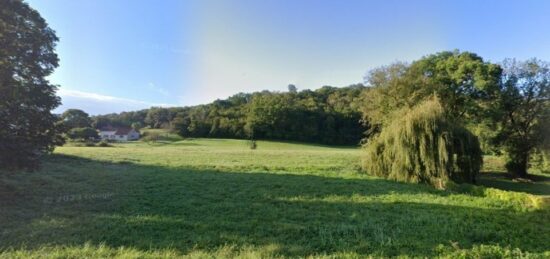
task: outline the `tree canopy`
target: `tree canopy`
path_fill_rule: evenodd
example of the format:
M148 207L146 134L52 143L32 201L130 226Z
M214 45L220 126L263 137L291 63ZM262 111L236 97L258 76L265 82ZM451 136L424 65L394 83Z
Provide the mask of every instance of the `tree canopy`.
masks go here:
M78 128L90 127L92 122L92 121L88 114L85 112L81 110L77 109L69 109L62 113L61 118L63 124L67 129Z
M56 43L58 39L53 31L39 13L23 1L11 0L0 1L0 126L0 167L24 167L31 168L37 165L37 159L41 154L51 151L54 146L62 142L58 135L57 118L50 112L60 104L60 99L55 95L56 87L45 78L51 74L58 65L58 58L55 52Z
M367 121L374 125L382 125L391 121L402 108L411 108L435 94L440 100L442 107L448 115L460 120L473 120L481 116L487 103L498 94L501 71L500 66L486 62L474 53L454 51L455 52L442 52L424 57L410 64L398 63L372 70L367 77L367 82L371 88L366 93L366 99L370 101L364 103L362 110Z
M365 93L365 101L362 107L364 121L373 125L371 134L380 133L387 137L386 128L397 120L401 119L407 111L413 109L422 102L436 96L446 117L457 125L461 125L472 130L481 137L482 142L487 151L499 149L507 155L507 167L510 172L523 177L527 175L530 158L535 151L548 150L550 126L550 110L549 99L550 71L547 63L533 59L523 62L508 60L501 64L494 64L486 62L474 53L453 51L455 52L443 52L424 57L410 64L398 63L372 70L367 77L370 86Z
M530 158L534 151L538 149L547 151L550 150L550 108L550 64L534 59L523 62L519 62L515 60L507 60L503 63L504 69L502 90L499 100L499 107L497 120L500 122L500 130L497 136L496 142L504 147L507 154L507 169L511 172L523 177L527 175L527 170Z

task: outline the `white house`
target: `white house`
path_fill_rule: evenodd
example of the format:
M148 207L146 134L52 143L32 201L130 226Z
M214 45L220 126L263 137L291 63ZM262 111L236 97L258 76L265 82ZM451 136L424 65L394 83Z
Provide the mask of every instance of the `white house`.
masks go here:
M112 128L108 127L110 128L99 129L99 135L102 140L119 141L128 141L135 140L139 139L140 135L137 131L132 128L125 128L121 127L117 128Z

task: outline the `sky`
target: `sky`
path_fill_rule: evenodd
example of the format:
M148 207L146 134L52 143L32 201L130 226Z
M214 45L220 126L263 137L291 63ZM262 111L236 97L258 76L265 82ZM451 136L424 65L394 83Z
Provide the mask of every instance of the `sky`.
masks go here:
M499 62L506 58L525 59L535 57L550 62L550 0L491 0L481 1L399 0L171 0L27 0L45 19L61 40L56 45L61 64L49 78L52 83L59 85L58 94L64 103L54 112L61 112L69 108L81 109L93 115L142 109L154 106L186 106L206 103L238 93L267 90L286 91L288 84L295 84L299 90L317 88L327 85L340 87L362 82L367 70L399 61L411 62L429 54L447 50L471 51L492 62Z

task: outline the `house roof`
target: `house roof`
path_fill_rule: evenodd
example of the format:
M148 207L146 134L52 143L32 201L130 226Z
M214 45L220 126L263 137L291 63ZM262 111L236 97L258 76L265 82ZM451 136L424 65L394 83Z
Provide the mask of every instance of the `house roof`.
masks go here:
M117 128L115 134L116 135L127 135L130 131L134 130L131 128Z
M111 126L106 126L99 129L101 131L116 131L117 129Z

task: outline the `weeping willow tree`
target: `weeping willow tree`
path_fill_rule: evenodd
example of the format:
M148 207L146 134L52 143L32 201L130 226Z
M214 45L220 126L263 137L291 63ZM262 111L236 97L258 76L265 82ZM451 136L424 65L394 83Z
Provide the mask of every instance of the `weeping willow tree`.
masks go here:
M442 106L437 98L432 98L404 112L382 129L381 133L367 142L365 146L365 153L363 159L363 166L367 173L394 180L419 183L417 182L427 183L439 188L444 188L448 181L473 183L482 163L482 155L479 142L476 136L465 128L448 119Z

